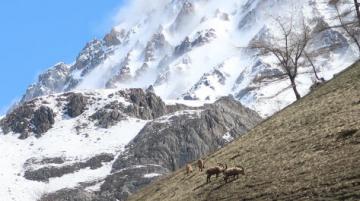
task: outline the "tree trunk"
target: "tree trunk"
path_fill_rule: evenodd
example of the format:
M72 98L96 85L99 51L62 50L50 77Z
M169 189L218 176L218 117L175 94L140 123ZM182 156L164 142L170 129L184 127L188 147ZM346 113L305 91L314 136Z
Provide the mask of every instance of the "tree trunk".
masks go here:
M295 83L295 78L290 78L291 84L293 90L297 100L301 99L301 97L297 89L296 82Z
M359 27L360 25L360 4L358 0L354 0L355 7L358 19Z
M321 80L320 79L316 71L315 65L313 63L311 59L308 55L309 54L305 53L306 58L307 58L311 65L315 76L317 80Z

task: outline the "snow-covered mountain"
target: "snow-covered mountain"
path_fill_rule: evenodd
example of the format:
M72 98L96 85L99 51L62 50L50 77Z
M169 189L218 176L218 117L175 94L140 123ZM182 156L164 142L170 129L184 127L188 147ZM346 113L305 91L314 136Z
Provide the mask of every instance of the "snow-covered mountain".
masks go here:
M229 0L220 3L215 0L160 0L151 2L141 1L135 1L123 10L119 24L101 40L94 40L88 43L80 53L73 64L58 63L40 76L38 82L30 86L23 97L23 101L30 100L38 96L73 90L115 88L130 88L135 87L146 88L153 84L156 93L165 99L181 99L214 100L225 95L232 94L245 105L257 111L263 116L268 116L279 110L295 100L287 80L271 82L261 82L263 78L280 73L272 58L262 58L239 47L246 47L255 37L264 37L268 34L277 34L274 16L283 16L294 10L305 16L307 23L313 27L335 22L329 20L332 14L326 2L321 2L313 0L302 1L272 0L265 1L257 0ZM313 39L311 47L313 51L327 49L332 50L316 59L316 66L321 77L328 79L354 61L356 53L341 30L330 29L317 34ZM307 74L310 69L304 69L298 80L299 90L302 95L307 93L314 80L314 76Z
M216 150L261 122L261 117L267 117L293 102L295 98L287 79L280 79L283 73L271 56L258 56L256 52L244 48L255 39L279 34L273 17L288 15L289 11L296 10L312 28L334 23L331 19L332 12L326 3L313 0L228 0L220 2L216 0L158 0L152 1L134 0L120 12L118 24L103 39L90 41L72 64L58 63L39 76L39 80L28 88L20 103L5 116L0 118L0 184L0 200L31 201L53 192L45 200L54 200L66 196L81 200L121 200L158 177ZM320 77L329 79L355 61L358 53L341 29L327 29L313 35L308 50L320 53L314 62ZM311 68L301 69L296 83L302 96L308 93L315 79Z

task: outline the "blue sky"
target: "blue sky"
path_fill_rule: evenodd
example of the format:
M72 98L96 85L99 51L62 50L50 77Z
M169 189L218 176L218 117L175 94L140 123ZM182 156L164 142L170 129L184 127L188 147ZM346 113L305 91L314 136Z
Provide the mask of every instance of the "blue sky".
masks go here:
M0 3L0 108L0 114L5 112L6 108L10 106L12 102L20 98L25 91L28 85L32 83L36 80L38 74L60 61L68 63L72 62L85 44L90 40L96 38L102 38L104 34L110 30L113 24L115 15L125 0L48 0L1 0Z

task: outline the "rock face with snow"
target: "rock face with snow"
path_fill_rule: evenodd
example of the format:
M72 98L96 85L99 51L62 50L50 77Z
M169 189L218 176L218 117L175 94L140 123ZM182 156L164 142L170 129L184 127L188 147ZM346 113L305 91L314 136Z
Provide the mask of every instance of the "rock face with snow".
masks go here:
M182 106L187 110L180 110L174 113L167 113L167 111L175 111L173 106L166 106L160 99L150 92L146 93L139 89L133 89L128 91L124 97L132 102L133 106L129 107L134 112L128 113L143 119L152 119L142 129L134 139L126 146L124 151L117 157L112 166L111 174L105 178L104 182L95 194L97 199L112 200L125 200L128 196L142 187L148 184L159 176L176 170L188 163L216 150L229 142L229 139L233 139L244 133L261 121L261 117L253 111L244 107L232 97L225 97L212 104L206 105L199 107L188 107ZM140 105L144 108L152 108L153 115L140 115L133 105ZM60 200L64 198L61 191L49 195L54 200ZM77 166L72 165L64 170L75 171ZM38 173L45 171L41 169L31 174L38 177ZM51 172L51 169L44 169ZM225 138L225 133L229 138ZM85 192L79 191L80 194ZM46 196L43 200L47 200ZM150 114L146 112L143 114Z
M146 90L137 88L120 90L96 90L85 92L75 92L39 97L23 104L5 116L0 122L1 132L0 139L1 151L5 154L0 156L1 161L13 161L1 163L0 170L11 171L6 175L11 175L10 179L3 178L4 184L10 191L20 195L12 195L15 199L32 200L31 195L38 191L46 191L43 200L75 200L79 198L90 196L92 200L124 200L131 194L160 176L176 170L189 162L197 159L220 148L233 139L243 134L259 123L262 119L257 113L245 107L231 96L222 98L215 102L206 104L200 102L195 105L194 101L177 102L167 104L153 92L153 87ZM11 197L11 193L0 190L0 196L6 198ZM13 168L4 169L8 164L12 164ZM20 192L25 186L29 190Z
M38 82L28 87L28 88L25 95L23 96L22 101L27 101L39 96L46 94L61 92L64 90L64 86L66 85L67 81L70 71L69 66L63 63L59 63L54 66L39 76L38 81Z

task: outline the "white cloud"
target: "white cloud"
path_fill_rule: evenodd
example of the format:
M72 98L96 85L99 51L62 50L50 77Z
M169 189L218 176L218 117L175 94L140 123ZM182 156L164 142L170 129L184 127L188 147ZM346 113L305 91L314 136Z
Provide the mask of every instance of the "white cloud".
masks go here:
M121 6L121 7L115 16L113 20L114 20L115 24L120 25L127 26L131 26L139 20L139 16L143 17L147 15L149 13L153 11L160 10L170 3L172 1L170 0L150 0L152 1L146 0L127 0L124 5Z

